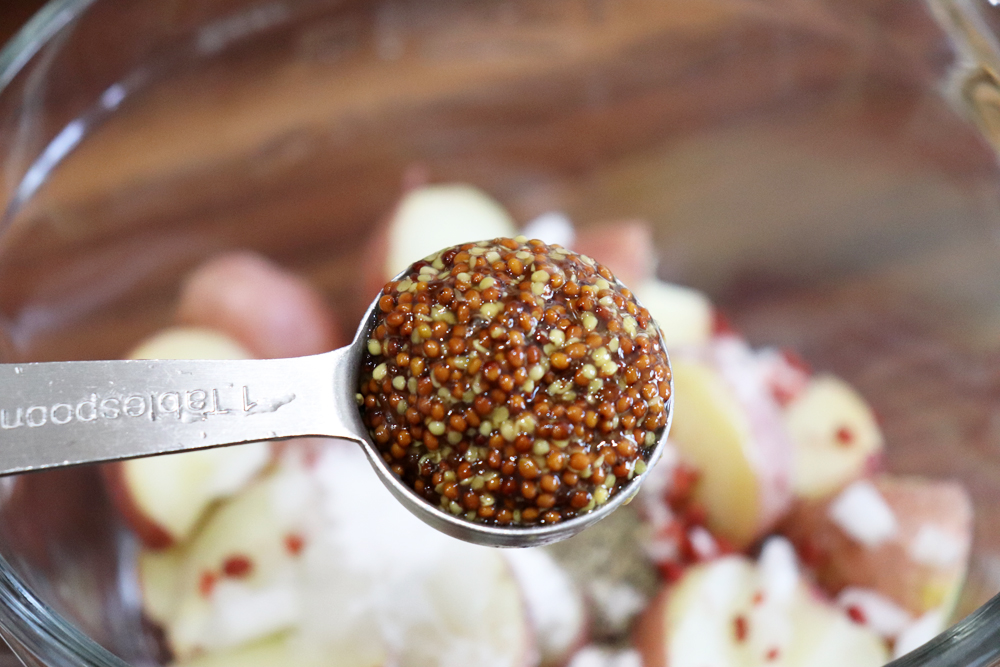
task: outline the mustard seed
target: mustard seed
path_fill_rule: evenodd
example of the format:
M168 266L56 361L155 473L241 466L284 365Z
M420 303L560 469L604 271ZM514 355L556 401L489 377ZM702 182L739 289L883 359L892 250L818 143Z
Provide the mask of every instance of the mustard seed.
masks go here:
M645 463L666 423L671 376L660 338L648 315L602 265L560 248L518 238L463 244L416 263L398 282L389 283L380 297L359 380L359 410L380 454L404 481L432 503L468 520L500 525L562 522L608 501Z

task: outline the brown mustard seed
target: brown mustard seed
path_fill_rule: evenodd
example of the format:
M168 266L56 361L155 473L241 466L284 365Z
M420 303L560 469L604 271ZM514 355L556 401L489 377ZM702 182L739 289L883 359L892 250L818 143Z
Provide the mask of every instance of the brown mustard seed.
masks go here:
M473 521L499 525L552 523L583 514L604 503L630 481L639 463L647 461L666 424L671 375L660 337L648 314L602 265L564 249L520 237L467 244L443 251L414 264L399 281L389 282L380 297L359 383L362 418L381 454L403 481L434 505L454 508Z

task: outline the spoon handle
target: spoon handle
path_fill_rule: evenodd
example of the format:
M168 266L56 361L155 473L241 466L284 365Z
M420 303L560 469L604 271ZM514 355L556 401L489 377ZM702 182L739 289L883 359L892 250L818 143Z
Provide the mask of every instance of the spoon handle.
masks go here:
M306 357L271 360L148 360L61 362L0 364L0 475L82 463L106 461L261 440L308 435L343 437L360 442L351 389L350 347L327 353Z

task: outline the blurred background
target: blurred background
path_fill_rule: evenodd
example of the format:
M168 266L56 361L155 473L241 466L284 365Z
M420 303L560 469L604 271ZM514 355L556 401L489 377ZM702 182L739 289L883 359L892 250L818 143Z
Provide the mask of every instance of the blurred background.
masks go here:
M190 72L191 60L170 60L130 103L108 117L16 216L21 234L0 251L0 313L18 326L18 354L31 359L112 358L171 320L176 281L209 252L235 244L254 248L307 277L347 312L363 296L351 282L374 222L392 206L401 173L419 155L431 161L434 178L473 180L510 206L519 220L558 209L584 224L625 214L655 221L662 277L707 289L733 323L756 344L783 344L802 352L817 368L837 372L872 397L891 443L891 470L962 478L977 498L981 553L966 611L1000 586L1000 349L999 263L1000 189L996 158L972 123L996 140L1000 94L991 60L955 52L929 8L950 19L951 0L620 1L605 19L614 29L597 29L581 8L618 2L559 0L468 3L469 12L448 9L460 2L325 2L344 9L345 18L315 20L308 1L297 19L215 56L234 32L231 22L193 43L211 56ZM23 100L52 102L50 118L12 100L10 114L22 134L0 127L0 139L25 137L31 149L91 109L75 109L120 79L114 69L190 42L181 40L215 8L245 4L228 0L111 1L103 11L136 10L123 22L96 11L74 34L73 49L57 43L36 76L22 76ZM107 645L127 656L120 625L101 617L78 568L65 568L79 601L55 584L42 588ZM44 4L41 0L0 0L0 40L6 41ZM413 60L429 64L425 89L402 86ZM96 274L113 286L106 301L84 299ZM109 48L104 32L131 33L129 48ZM101 96L100 113L114 111L121 99ZM962 93L964 117L942 90ZM78 544L65 539L58 553L79 553ZM438 8L417 17L417 5ZM95 588L106 570L94 567Z
M6 42L31 16L35 12L44 4L44 0L4 0L0 5L0 42Z

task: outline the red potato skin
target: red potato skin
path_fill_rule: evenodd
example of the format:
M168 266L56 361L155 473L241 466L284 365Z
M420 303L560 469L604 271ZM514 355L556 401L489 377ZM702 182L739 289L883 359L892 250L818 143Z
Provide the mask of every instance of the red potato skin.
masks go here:
M804 565L814 571L817 582L827 594L834 597L845 587L852 586L873 589L895 601L916 616L932 608L920 593L928 581L950 575L960 583L967 555L957 561L956 566L945 570L912 561L907 547L924 523L932 523L970 544L972 531L972 509L969 497L961 485L955 482L923 480L919 478L882 475L871 480L896 515L900 527L898 536L874 548L869 548L854 541L827 517L831 499L798 503L779 529L795 544Z
M873 453L867 458L862 471L862 477L873 477L881 473L885 466L885 455L884 449Z
M318 463L324 451L330 446L355 446L343 440L313 437L298 437L289 439L272 441L272 451L273 459L277 460L293 454L299 457L307 468L314 469Z
M262 256L247 251L236 251L216 256L192 272L183 285L177 310L177 319L180 323L211 328L236 338L258 358L278 358L304 356L328 351L345 343L340 333L333 313L319 293L303 279L277 266Z
M576 230L577 234L573 249L578 253L589 256L605 266L625 285L633 287L655 277L656 257L652 229L646 221L638 220L624 220L605 223Z
M533 631L530 627L530 622L525 615L526 629L526 639L519 662L524 667L533 667L540 664L539 653L536 639Z
M126 523L147 548L155 550L161 550L173 546L176 542L175 536L168 531L143 512L135 502L125 478L124 462L115 462L101 466L101 472L108 495L112 503Z
M196 269L184 283L176 316L181 323L212 328L235 338L256 356L263 358L293 357L321 353L347 343L339 332L332 312L317 292L301 278L275 265L265 258L250 252L236 251L217 256ZM144 545L151 549L164 549L176 544L176 536L148 516L136 502L126 477L124 463L113 463L102 467L104 482L113 504Z
M670 597L670 584L664 586L654 599L649 603L636 622L632 634L632 645L641 654L643 667L667 667L667 638L664 633L665 629L666 615Z

